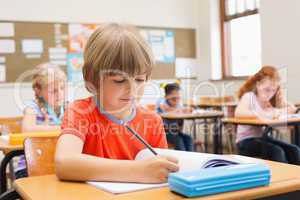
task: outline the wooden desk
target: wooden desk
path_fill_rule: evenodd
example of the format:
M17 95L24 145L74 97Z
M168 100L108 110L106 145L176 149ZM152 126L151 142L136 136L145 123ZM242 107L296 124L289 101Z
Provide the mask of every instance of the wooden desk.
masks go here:
M188 120L201 119L216 118L223 117L223 112L219 111L206 111L202 113L164 113L160 114L162 118L167 119L179 119Z
M5 153L7 153L13 150L18 150L23 149L23 140L28 137L58 137L58 136L60 133L60 131L45 131L41 132L25 132L15 133L11 133L10 137L12 145L9 142L8 134L7 136L0 136L0 151L2 151Z
M233 101L235 102L209 102L191 103L187 103L183 104L186 106L190 106L196 108L208 109L219 110L224 112L224 116L228 117L232 117L234 116L234 112L236 107L238 103L238 102Z
M293 143L299 146L300 146L300 132L299 128L300 122L300 118L280 119L269 120L265 119L251 118L226 118L222 119L222 121L223 124L228 124L243 125L260 126L265 127L264 132L263 134L267 134L272 131L272 129L275 127L286 126L294 126L295 130L295 136L293 140ZM221 134L220 137L222 137Z
M220 119L224 116L223 112L220 111L208 110L207 111L199 113L165 113L161 114L161 117L166 120L192 120L193 122L193 139L197 139L196 128L196 120L203 120L204 125L205 139L205 152L207 152L208 146L208 120L211 119L214 127L213 130L213 152L217 154L218 153L222 152L219 148L218 141L221 130L222 131L221 127L221 123Z
M117 200L150 200L154 199L165 200L175 200L184 199L184 197L169 191L171 190L167 187L135 192L116 195L108 193L84 183L66 182L58 181L55 175L48 175L46 176L34 177L19 179L15 181L14 186L18 193L26 200L54 200L52 199L59 200L69 199L76 200L94 200L98 199ZM300 189L300 167L298 166L269 161L264 161L270 166L271 172L271 184L268 186L249 189L225 193L198 198L192 198L199 200L234 200L263 199L276 195L278 199L283 199L280 197L291 195L287 197L290 200L297 199L299 194L295 194L296 191ZM294 194L296 198L291 198ZM284 196L277 196L282 195Z
M208 102L206 103L202 103L194 104L194 106L201 107L226 107L233 106L233 107L237 106L238 102L210 102L210 103Z
M9 144L9 141L2 136L0 136L0 151L3 151L4 155L5 154L11 151L15 150L19 150L23 149L23 145L13 145Z

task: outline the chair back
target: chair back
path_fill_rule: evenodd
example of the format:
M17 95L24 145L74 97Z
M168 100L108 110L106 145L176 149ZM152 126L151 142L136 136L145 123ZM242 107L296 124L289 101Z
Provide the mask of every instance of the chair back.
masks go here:
M54 174L55 172L55 166L54 161L56 145L58 137L30 137L25 139L24 144L24 151L25 155L28 174L28 176L37 176L49 174Z

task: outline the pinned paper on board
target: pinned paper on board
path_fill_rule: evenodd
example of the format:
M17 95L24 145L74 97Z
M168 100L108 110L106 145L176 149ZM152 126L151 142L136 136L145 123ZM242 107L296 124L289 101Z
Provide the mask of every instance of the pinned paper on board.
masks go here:
M6 59L4 56L0 56L0 64L1 64L5 63Z
M49 48L49 54L67 54L67 48L59 47L51 47L53 48Z
M28 59L37 59L41 58L41 54L26 54L25 58L26 57Z
M142 36L148 43L151 47L156 61L162 62L165 63L173 63L175 59L175 35L173 31L165 30L158 30L160 29L154 30L150 30L142 29L141 28L140 33Z
M57 65L62 66L66 66L67 65L67 61L65 60L51 60L50 62Z
M0 37L14 37L15 33L14 27L14 23L0 23Z
M73 53L83 53L84 48L88 39L92 33L96 30L97 26L98 25L92 24L88 25L82 24L70 24L69 27L69 51Z
M51 47L53 48L49 48L49 59L51 63L56 64L62 66L66 66L67 64L67 48L61 47Z
M5 82L6 80L6 66L2 64L0 64L0 82Z
M21 43L22 45L22 52L26 54L42 54L43 52L43 40L41 39L23 39Z
M0 42L0 53L4 54L8 54L15 53L15 42L14 40L6 39L1 39Z
M82 69L84 61L83 58L83 54L79 53L70 53L72 54L68 54L67 67L68 81L75 82L77 83L83 81L83 78Z

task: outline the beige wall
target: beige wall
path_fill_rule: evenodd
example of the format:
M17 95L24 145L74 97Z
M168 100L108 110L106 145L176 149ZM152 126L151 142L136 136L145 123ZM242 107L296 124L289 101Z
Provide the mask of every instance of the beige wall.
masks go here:
M183 84L184 94L209 95L234 95L242 83L242 81L221 81L213 82L209 81L212 77L212 72L220 72L220 49L219 26L219 10L218 0L162 0L158 1L142 0L96 0L76 1L66 0L62 1L58 0L45 1L33 0L22 1L16 0L6 0L1 3L0 12L0 20L48 21L69 22L87 22L118 21L132 23L137 25L171 27L195 28L197 32L197 59L199 63L198 74L198 80ZM299 51L300 41L299 37L300 33L300 27L297 25L300 18L298 9L300 6L300 1L294 0L277 1L265 0L261 0L262 48L262 52L263 64L270 64L287 67L280 72L283 72L284 82L287 86L289 99L293 101L300 101L300 96L298 93L298 78L300 70ZM0 112L0 116L14 115L21 114L21 110L14 96L14 85L10 84L0 84L1 107ZM22 100L27 100L32 98L32 92L30 84L21 85L20 94ZM89 94L81 87L70 86L71 94L71 98L77 98L84 97ZM153 93L153 88L146 91L148 95ZM150 102L146 98L145 103ZM155 82L156 86L159 82ZM192 90L197 87L197 90Z

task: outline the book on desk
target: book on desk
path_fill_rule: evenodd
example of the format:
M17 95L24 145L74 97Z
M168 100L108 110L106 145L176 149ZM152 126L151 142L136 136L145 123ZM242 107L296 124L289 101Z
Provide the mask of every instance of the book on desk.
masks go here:
M217 172L220 171L225 171L218 167L227 166L236 166L253 164L253 168L256 165L261 166L263 162L257 159L251 158L235 155L219 155L204 153L189 152L172 150L168 149L162 149L154 148L159 155L163 155L172 156L177 158L180 170L176 173L171 173L169 177L169 183L155 184L128 183L112 182L99 182L95 181L87 182L91 185L104 190L111 193L117 194L136 191L161 187L167 187L172 179L178 175L180 176L186 174L187 172L190 177L191 173L198 173L200 178L207 178L208 174L215 174L217 179L221 177L221 174L219 173L220 177L218 177ZM136 155L135 160L141 160L148 159L154 156L148 149L144 149ZM243 171L251 169L251 167L246 169L240 169ZM214 168L214 172L207 170ZM235 171L238 171L238 168L234 168ZM237 175L241 177L241 173ZM224 179L224 174L222 174L222 175ZM269 181L267 180L264 179L264 181ZM219 168L220 170L216 169Z

